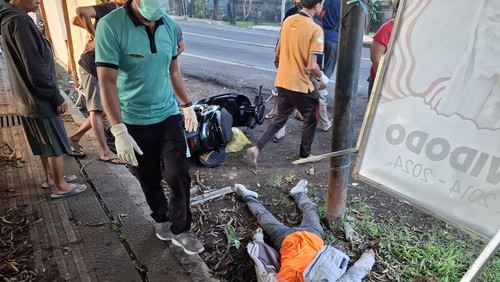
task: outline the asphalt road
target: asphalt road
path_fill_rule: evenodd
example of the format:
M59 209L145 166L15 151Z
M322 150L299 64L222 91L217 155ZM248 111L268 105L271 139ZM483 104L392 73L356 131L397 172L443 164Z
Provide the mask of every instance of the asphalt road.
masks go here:
M186 75L200 78L206 81L216 82L226 86L234 87L235 86L253 89L257 89L261 84L266 92L273 86L276 70L274 66L274 48L278 35L278 31L241 28L214 23L186 21L178 20L178 24L182 27L186 48L179 60L182 71ZM369 48L363 47L361 60L358 93L366 97L367 85L366 79L369 74L370 63L369 58ZM328 91L332 91L336 74L334 74L328 87ZM211 96L222 93L214 93L206 96Z

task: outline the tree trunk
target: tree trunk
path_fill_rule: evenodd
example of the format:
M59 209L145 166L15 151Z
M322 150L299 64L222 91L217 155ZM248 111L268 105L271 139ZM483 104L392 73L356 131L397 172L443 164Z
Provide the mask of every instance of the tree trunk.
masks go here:
M243 10L243 21L245 21L249 15L250 14L252 2L254 0L249 0L249 3L247 8L246 10L246 6L247 0L244 0L243 7L242 6Z
M213 16L213 20L219 20L219 0L213 0L214 8Z

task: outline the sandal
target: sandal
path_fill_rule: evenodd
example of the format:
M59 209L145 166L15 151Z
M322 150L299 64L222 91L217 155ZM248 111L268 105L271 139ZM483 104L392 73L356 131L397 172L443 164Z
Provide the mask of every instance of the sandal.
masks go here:
M78 194L86 190L88 188L83 184L75 184L71 190L65 193L57 194L58 193L53 193L51 194L51 198L56 199L70 196Z
M78 158L84 158L86 157L86 153L83 151L83 147L80 145L79 144L77 149L73 148L73 146L70 146L72 153L68 155Z
M65 181L69 183L73 182L77 180L77 176L75 175L65 175L64 178ZM54 187L52 186L54 185L50 185L45 182L41 184L42 188L42 189L46 189Z

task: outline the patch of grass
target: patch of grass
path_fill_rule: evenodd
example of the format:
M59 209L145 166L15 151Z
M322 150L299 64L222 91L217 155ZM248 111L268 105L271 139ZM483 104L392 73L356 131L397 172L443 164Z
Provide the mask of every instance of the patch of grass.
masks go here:
M295 174L291 174L285 177L285 182L289 184L295 184L296 182L296 178L297 178Z
M279 27L280 25L279 23L271 22L260 22L256 23L253 21L236 21L236 26L239 27L247 28L247 27L256 25L263 26L272 26Z
M335 235L334 233L330 232L324 232L323 236L324 242L325 240L325 245L333 245L338 239Z
M317 202L318 208L318 212L320 216L320 218L325 218L326 214L326 201ZM314 194L314 197L317 198L316 195L316 193L312 191L309 191L308 194Z
M113 220L109 223L111 223L111 228L112 232L116 233L118 235L118 239L123 242L126 241L126 237L124 233L123 235L121 228L121 224L116 220Z
M271 205L276 206L287 206L289 204L290 200L289 201L288 197L281 197L279 198L275 198L271 199Z
M276 27L280 27L281 25L281 23L272 22L264 21L265 22L261 22L257 23L257 25L272 26Z
M292 185L296 183L297 181L297 175L296 175L292 173L292 174L285 176L279 174L270 179L266 180L266 186L268 186L274 189L279 189L286 188L285 185Z
M272 178L267 180L266 182L266 186L268 186L274 189L281 189L284 183L284 179L286 179L281 175L276 175L276 176Z
M475 260L481 251L481 242L473 237L461 236L453 230L449 230L440 225L427 230L420 231L404 223L406 219L402 221L392 221L381 219L375 220L367 207L361 204L355 210L368 214L363 218L351 222L359 234L367 236L369 240L379 239L377 265L381 271L387 271L388 276L399 281L410 281L414 278L420 276L431 277L440 281L459 281L466 272L471 262ZM500 255L497 255L483 272L479 281L500 281Z
M236 26L239 27L247 28L247 27L255 25L254 24L254 22L248 21L236 21Z
M500 256L498 253L489 263L483 271L481 276L479 277L484 281L500 281Z
M111 228L112 232L116 233L120 233L121 232L120 227L120 223L118 221L114 220L112 221L111 222Z

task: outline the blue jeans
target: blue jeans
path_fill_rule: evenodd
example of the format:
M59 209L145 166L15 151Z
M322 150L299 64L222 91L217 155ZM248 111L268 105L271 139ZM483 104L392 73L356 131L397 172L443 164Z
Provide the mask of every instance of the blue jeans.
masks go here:
M302 212L303 218L299 227L287 227L279 221L254 197L247 197L247 206L257 219L258 223L269 236L270 236L275 248L279 250L284 239L289 235L297 231L304 231L312 233L322 237L323 233L323 229L320 224L320 220L317 205L310 200L306 193L299 193L294 195L294 199Z

